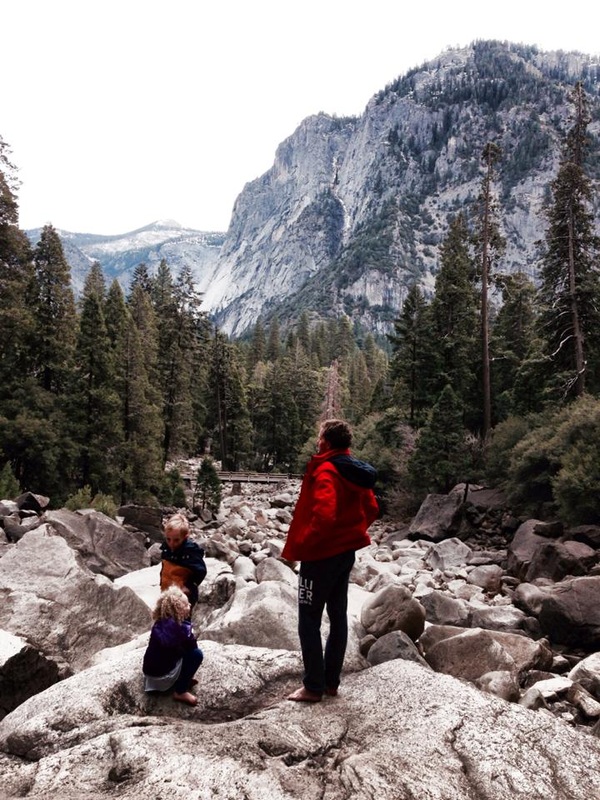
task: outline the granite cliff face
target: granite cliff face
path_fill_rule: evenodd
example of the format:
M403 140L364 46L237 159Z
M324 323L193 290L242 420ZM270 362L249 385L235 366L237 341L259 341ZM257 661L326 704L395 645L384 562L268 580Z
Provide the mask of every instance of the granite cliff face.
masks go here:
M545 229L544 204L557 169L564 134L570 123L570 94L575 83L581 79L590 103L591 156L587 169L591 177L600 182L600 64L587 55L560 52L544 53L533 47L486 41L450 51L398 78L370 100L361 117L337 118L322 113L308 118L278 147L272 169L244 187L236 201L227 234L184 230L176 223L162 221L116 238L60 232L78 291L91 261L99 260L109 279L116 277L127 288L135 265L145 261L152 273L163 257L176 273L184 263L194 270L198 290L204 293L204 307L227 334L240 335L260 318L279 317L282 327L295 321L303 310L321 316L345 314L372 331L387 332L402 306L408 289L416 279L428 293L433 287L439 252L451 217L461 211L473 223L483 175L482 151L489 141L502 147L494 190L507 249L497 271L522 271L536 279L539 244ZM600 201L596 195L595 217L600 221Z
M304 308L323 314L345 312L372 330L386 331L415 279L427 290L432 288L440 243L446 233L449 216L461 211L472 218L483 175L481 155L488 140L499 144L503 153L495 189L507 247L500 271L523 270L535 278L537 245L544 233L543 203L556 170L564 131L569 123L569 94L576 80L583 80L592 110L591 135L599 134L599 66L581 54L541 53L537 48L483 41L464 49L452 51L396 80L372 99L361 117L340 119L322 114L306 119L278 149L272 169L245 187L237 200L217 265L206 286L205 305L227 333L240 334L261 316L274 314L289 322Z

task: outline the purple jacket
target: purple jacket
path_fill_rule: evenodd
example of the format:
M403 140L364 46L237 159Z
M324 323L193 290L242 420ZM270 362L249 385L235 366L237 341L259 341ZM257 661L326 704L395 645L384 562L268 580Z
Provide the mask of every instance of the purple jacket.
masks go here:
M143 658L143 674L158 678L169 673L186 651L197 647L197 642L193 632L191 622L186 620L180 624L170 617L155 622L151 630L149 643Z

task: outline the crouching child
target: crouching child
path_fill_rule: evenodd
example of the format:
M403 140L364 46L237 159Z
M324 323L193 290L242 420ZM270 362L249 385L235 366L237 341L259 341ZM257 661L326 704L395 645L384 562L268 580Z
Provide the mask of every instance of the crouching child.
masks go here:
M190 602L181 589L176 586L171 586L160 594L153 612L154 623L151 630L149 643L144 655L143 668L146 692L173 690L173 700L193 706L197 705L197 698L190 690L196 682L194 676L203 659L203 654L198 646L190 618Z

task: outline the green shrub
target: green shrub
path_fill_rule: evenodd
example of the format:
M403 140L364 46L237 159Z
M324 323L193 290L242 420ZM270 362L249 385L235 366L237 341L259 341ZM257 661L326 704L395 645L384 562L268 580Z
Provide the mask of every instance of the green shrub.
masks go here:
M160 486L157 493L158 499L162 505L169 506L174 506L178 508L186 508L187 502L183 480L181 474L177 468L173 468L165 472L162 477Z
M20 486L12 470L9 462L6 462L0 473L0 500L5 499L13 499L20 494Z
M86 485L69 497L65 503L65 508L72 511L91 508L106 515L114 518L118 507L112 496L104 494L100 492L93 496L89 485Z
M74 511L86 508L92 508L92 497L91 488L89 485L85 485L74 494L67 499L65 503L65 508L69 510Z
M494 428L491 434L491 440L487 450L485 473L486 478L490 483L498 485L503 483L508 479L510 470L510 461L513 449L532 429L532 422L524 417L512 416L501 422Z
M93 497L91 506L97 511L102 513L110 517L115 518L118 507L112 496L99 493Z
M600 401L589 396L584 396L568 406L544 418L536 419L537 426L512 448L507 486L510 499L520 511L543 518L555 514L571 524L600 522Z

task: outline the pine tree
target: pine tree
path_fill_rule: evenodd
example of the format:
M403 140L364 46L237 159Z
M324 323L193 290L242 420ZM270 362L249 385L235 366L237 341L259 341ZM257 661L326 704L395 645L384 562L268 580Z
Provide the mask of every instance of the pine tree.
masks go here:
M191 438L178 428L178 404L182 402L182 396L188 375L183 374L185 362L182 357L182 318L177 300L171 271L166 260L162 258L151 288L151 295L156 316L158 335L158 355L157 366L158 382L161 398L163 425L162 454L163 466L172 454L178 450L179 441ZM192 415L187 413L187 421ZM182 417L186 419L185 411ZM186 400L191 399L186 395Z
M348 316L344 314L337 320L333 324L333 334L332 338L333 342L333 358L337 358L343 361L349 359L354 349L355 345L352 322Z
M349 399L347 409L347 417L350 422L355 424L361 420L368 412L370 408L373 390L373 386L370 379L364 354L360 349L356 348L350 360L348 373L349 387Z
M266 337L264 327L260 318L256 323L254 327L248 351L247 366L248 373L251 374L255 366L260 362L265 360L267 347Z
M153 281L150 276L148 268L146 264L142 262L137 265L134 270L129 288L128 302L130 302L133 296L134 289L139 288L149 295L152 295L153 287Z
M333 418L338 418L343 416L343 393L342 378L340 372L340 364L338 358L331 363L327 371L327 375L323 408L321 416L322 420Z
M478 313L478 300L475 288L475 269L469 246L469 233L463 216L459 215L451 223L446 237L441 246L441 266L435 282L435 296L431 304L432 358L431 365L434 376L429 392L432 399L438 396L447 384L451 386L462 404L464 420L468 427L475 428L481 426L481 405L477 382L476 366L479 362Z
M269 399L268 414L269 433L268 438L268 461L271 467L280 470L289 470L301 445L301 422L295 395L295 379L292 360L288 355L279 359L274 365L269 374L269 381L267 389Z
M590 355L600 353L600 285L597 264L599 245L594 229L594 219L590 208L592 196L591 182L585 171L585 156L588 145L587 127L590 121L587 98L580 82L573 91L574 119L567 136L557 176L552 185L552 202L548 212L548 228L546 234L546 248L541 270L539 334L544 341L547 366L546 383L555 388L557 395L567 398L581 396L585 391L589 376L590 391L597 391L600 387L597 370L592 371Z
M222 489L222 485L213 461L209 458L205 457L198 468L194 493L194 507L198 502L202 510L207 509L214 514L218 513L221 503Z
M502 294L503 302L494 321L491 331L490 344L493 365L492 378L492 394L495 399L496 417L501 420L516 412L520 399L515 396L519 382L519 375L524 365L533 340L535 315L534 308L535 287L525 274L521 273L499 276L495 281Z
M49 224L42 229L41 237L34 251L35 289L32 305L35 316L34 336L36 344L36 354L38 381L43 388L56 394L65 391L73 356L77 326L75 304L70 281L70 268L64 254L61 241L55 229Z
M317 364L320 367L328 367L332 361L331 348L331 340L328 335L326 324L320 321L315 327L311 333L310 342L310 353L316 356Z
M8 147L0 136L0 354L0 415L12 418L18 409L13 407L14 392L32 370L31 357L31 341L34 319L29 297L33 279L32 255L27 236L18 228L18 206L16 196L17 181L15 175L16 170L8 159ZM3 446L0 430L0 453Z
M373 335L370 331L365 338L363 349L369 378L372 384L375 385L385 378L388 370L388 360L386 354L376 343Z
M120 400L117 389L116 368L111 351L111 344L104 316L105 294L105 279L100 265L96 262L91 268L84 285L75 358L75 370L73 386L69 400L75 436L80 448L80 467L79 486L89 485L94 495L99 492L116 496L120 488L119 471L123 440L122 417L120 413Z
M122 482L121 493L121 502L146 502L152 499L160 483L162 469L161 446L163 431L160 409L160 394L157 387L158 336L154 311L149 294L138 284L133 290L129 301L124 347L124 391L122 408L124 415L124 443L121 473Z
M400 316L394 323L394 333L388 336L393 348L393 353L390 365L390 373L397 386L395 393L401 407L408 406L408 420L413 427L422 424L426 410L430 405L430 396L428 391L432 378L430 373L432 360L431 347L430 322L426 304L419 286L415 283L411 286L404 302Z
M311 350L310 345L310 327L308 315L307 311L303 311L300 317L298 324L297 336L300 344L307 355L310 355Z
M250 457L252 434L246 394L247 381L241 358L232 344L216 330L211 345L208 385L212 388L208 400L208 423L217 436L219 454L224 469L236 469Z
M77 324L75 305L70 284L70 273L57 232L50 226L46 226L35 249L32 281L28 290L28 298L33 318L26 361L26 368L8 406L3 447L11 462L21 487L47 495L57 504L72 490L73 467L76 460L76 448L71 435L71 423L68 412L68 401L73 373L73 355Z
M203 298L195 287L193 275L190 267L184 266L177 277L174 288L180 322L178 341L179 355L179 396L175 405L175 429L171 439L171 443L173 454L181 451L188 454L196 453L205 434L207 406L210 342L210 323L205 313L201 309Z
M433 407L428 422L420 431L416 449L409 461L408 468L412 484L420 493L437 492L448 493L453 486L469 477L469 460L466 442L466 432L462 423L462 403L450 385L446 385Z
M479 200L479 219L476 240L478 249L481 290L480 318L481 322L481 358L483 414L481 434L485 442L491 429L491 391L489 333L489 289L494 255L498 255L504 250L504 241L500 235L492 189L495 166L501 156L501 149L491 141L485 145L482 155L485 168Z
M266 357L268 361L275 362L281 356L281 338L279 322L277 318L272 318L269 328L266 352Z

